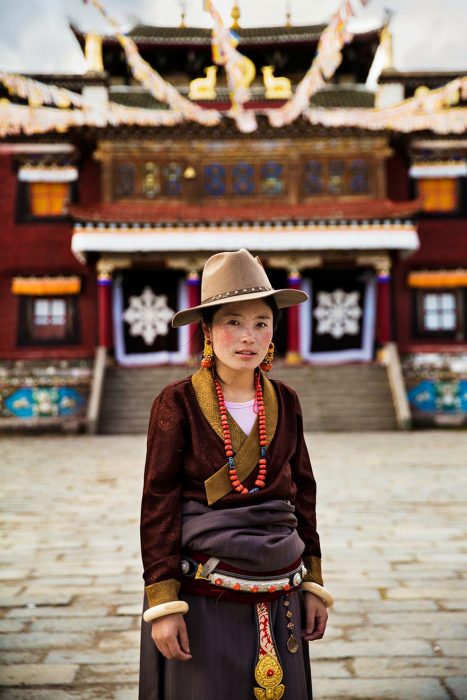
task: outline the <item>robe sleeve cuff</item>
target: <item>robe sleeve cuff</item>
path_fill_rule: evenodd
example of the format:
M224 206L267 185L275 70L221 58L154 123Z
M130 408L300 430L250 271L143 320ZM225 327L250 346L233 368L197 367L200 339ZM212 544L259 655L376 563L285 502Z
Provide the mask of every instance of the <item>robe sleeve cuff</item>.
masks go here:
M307 555L302 557L305 566L307 570L307 572L303 579L304 582L313 582L323 586L323 581L321 569L321 558L311 555Z
M152 607L166 603L176 601L178 601L178 593L180 589L180 582L175 579L169 579L167 580L151 584L145 587L145 590L149 606Z

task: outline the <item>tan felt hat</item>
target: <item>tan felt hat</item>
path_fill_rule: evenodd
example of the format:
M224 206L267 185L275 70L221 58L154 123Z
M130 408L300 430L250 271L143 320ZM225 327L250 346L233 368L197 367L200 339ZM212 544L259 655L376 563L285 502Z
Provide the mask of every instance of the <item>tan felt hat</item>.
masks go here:
M254 257L250 252L243 248L234 252L221 252L210 257L205 264L203 271L201 285L201 301L200 305L176 312L172 320L172 327L178 327L201 320L201 313L204 308L233 302L257 299L273 296L279 309L305 302L309 296L301 290L289 289L274 290L258 257Z

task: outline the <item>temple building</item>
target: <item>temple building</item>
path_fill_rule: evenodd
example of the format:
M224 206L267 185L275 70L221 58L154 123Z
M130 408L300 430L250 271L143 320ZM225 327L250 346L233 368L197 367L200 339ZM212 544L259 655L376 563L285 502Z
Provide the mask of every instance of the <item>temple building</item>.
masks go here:
M197 351L193 327L172 329L169 321L176 310L200 302L200 274L207 257L220 250L246 248L260 257L274 286L305 289L311 302L286 311L277 331L275 376L294 384L308 406L308 429L387 429L417 425L465 425L467 414L467 293L466 202L467 140L463 135L313 125L303 118L274 129L265 113L284 104L309 67L325 25L243 28L235 17L235 28L251 95L244 108L256 113L257 129L243 134L229 117L212 127L191 122L89 126L0 138L0 158L3 255L0 264L0 391L0 426L57 425L109 432L145 430L150 401L168 379L185 375ZM232 106L223 71L212 63L210 30L182 25L178 27L137 26L128 33L146 61L193 103L226 114ZM376 92L364 86L378 47L382 28L354 36L330 82L313 96L310 104L329 111L352 107L365 110L411 98L419 88L439 88L458 76L445 73L401 73L389 67L380 74ZM36 75L28 77L77 92L101 104L160 111L167 109L133 78L119 42L112 36L85 35L76 27L71 28L86 55L89 71L82 75Z

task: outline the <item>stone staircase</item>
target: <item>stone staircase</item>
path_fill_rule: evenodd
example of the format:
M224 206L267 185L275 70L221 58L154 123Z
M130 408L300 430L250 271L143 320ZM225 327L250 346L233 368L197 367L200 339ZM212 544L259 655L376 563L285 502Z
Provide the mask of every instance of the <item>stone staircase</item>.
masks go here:
M305 431L384 431L397 429L396 417L385 367L377 364L355 364L351 365L291 367L284 365L275 366L271 376L289 384L297 390L302 404ZM106 434L137 434L146 433L150 407L154 398L166 384L186 376L189 372L186 367L165 367L127 368L112 366L106 370L98 432Z

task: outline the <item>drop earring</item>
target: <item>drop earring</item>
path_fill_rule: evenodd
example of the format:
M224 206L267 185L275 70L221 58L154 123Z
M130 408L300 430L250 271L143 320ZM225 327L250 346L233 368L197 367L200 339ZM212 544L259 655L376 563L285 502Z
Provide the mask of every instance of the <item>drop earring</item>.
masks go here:
M263 371L268 372L272 369L272 365L274 357L274 353L275 347L272 341L269 345L268 350L265 357L261 363L260 367Z
M212 342L209 338L205 338L204 342L203 355L201 361L201 365L203 368L210 369L213 364L213 351Z

